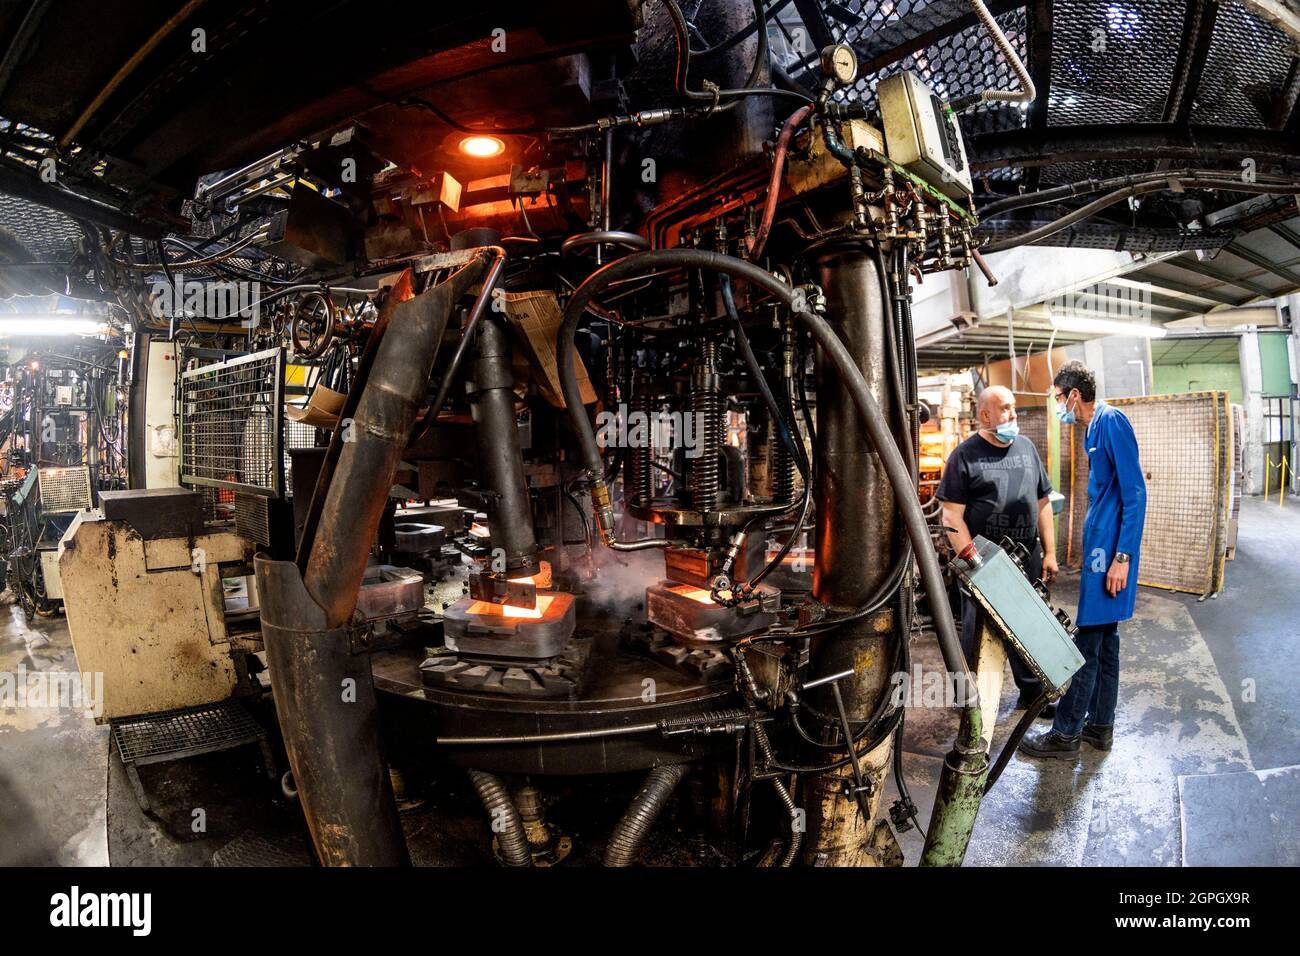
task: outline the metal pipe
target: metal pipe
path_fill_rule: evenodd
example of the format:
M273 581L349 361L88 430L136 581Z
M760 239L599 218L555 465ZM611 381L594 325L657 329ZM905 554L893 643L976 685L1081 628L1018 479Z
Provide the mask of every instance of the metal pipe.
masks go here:
M989 759L979 738L979 711L964 711L959 739L947 756L941 773L921 861L921 866L961 866L973 831L989 771Z
M471 308L459 343L442 377L438 390L421 423L419 436L411 443L416 444L427 436L443 406L449 391L472 341L478 325L484 315L502 273L506 259L506 252L501 246L484 246L484 251L494 255L474 304Z
M350 426L340 421L340 428L349 427L350 439L342 442L338 463L328 487L304 575L305 586L327 614L331 628L347 623L353 612L369 555L400 458L409 438L452 307L481 272L485 263L480 258L422 295L411 297L411 271L404 271L384 307L391 312L388 331L379 346L369 378Z
M671 764L653 768L619 821L606 848L603 860L605 867L624 867L632 865L642 843L673 792L686 773L688 766L684 764Z
M915 499L909 466L907 487L900 492L892 488L882 460L863 431L847 384L837 373L825 350L818 350L818 407L815 548L813 598L826 606L850 612L866 605L888 577L894 562L895 516L904 498ZM825 295L828 323L847 349L886 422L896 422L902 411L896 404L904 398L902 381L891 388L890 344L894 342L893 316L887 314L888 293L871 245L859 239L829 244L818 249L813 264ZM833 689L821 690L823 710L843 712L845 720L867 721L889 691L892 664L899 635L892 603L848 623L814 648L810 671L815 678L851 670L855 676L838 684L841 701L835 701ZM844 796L847 787L860 788L863 769L853 749L848 764L805 781L804 800L808 813L808 851L829 865L862 865L874 862L867 852L888 760L875 759L866 769L872 798L862 800L869 812L852 812ZM896 449L906 449L910 440L896 426L889 440Z
M184 6L165 21L131 56L115 73L59 140L59 149L66 149L100 108L130 76L141 63L178 27L202 6L207 0L189 0Z
M471 769L468 775L488 814L492 830L496 835L496 841L503 863L511 867L527 867L532 865L532 858L520 813L502 780L489 772Z
M396 866L410 863L380 737L378 709L368 654L353 654L348 629L329 625L325 611L307 591L296 564L259 555L254 560L261 610L261 625L279 723L304 815L319 859L325 866Z
M748 248L748 257L752 260L758 259L761 255L771 228L780 193L787 151L793 135L798 126L813 112L814 107L810 105L800 108L787 119L780 132L774 152L772 171L760 226Z
M537 550L527 479L524 474L515 405L514 381L511 369L511 346L509 332L502 320L490 316L480 323L477 339L477 354L471 374L473 385L470 402L476 429L479 469L486 494L485 508L494 556L503 558L507 570L533 567Z

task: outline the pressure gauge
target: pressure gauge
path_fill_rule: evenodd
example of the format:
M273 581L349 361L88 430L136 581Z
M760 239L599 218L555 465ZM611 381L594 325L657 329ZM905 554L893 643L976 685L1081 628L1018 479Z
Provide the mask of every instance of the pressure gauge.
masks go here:
M828 46L821 51L821 67L824 75L835 80L838 85L845 86L853 82L857 75L858 63L856 55L851 46L842 43Z

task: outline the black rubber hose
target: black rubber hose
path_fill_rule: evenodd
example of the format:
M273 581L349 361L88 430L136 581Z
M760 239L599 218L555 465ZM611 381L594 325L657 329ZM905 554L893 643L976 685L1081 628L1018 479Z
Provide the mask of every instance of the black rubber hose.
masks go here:
M798 321L804 325L835 368L850 393L894 493L928 594L941 596L946 590L925 517L915 492L910 473L880 409L852 355L827 321L814 313L795 311L793 289L760 267L733 257L698 249L661 249L635 254L613 262L594 273L573 293L557 336L558 367L564 399L573 424L583 464L598 487L593 487L594 503L603 538L613 533L613 513L602 478L603 464L593 427L583 403L574 368L574 334L588 304L610 283L646 271L667 268L706 269L742 279L768 292L790 309ZM978 708L978 693L962 651L951 611L942 601L934 601L933 622L947 670L962 683L958 697L968 709Z
M501 857L507 867L527 867L533 864L521 816L503 781L494 774L484 771L469 769L468 775L488 814L492 829L496 834Z
M671 764L653 768L616 826L604 853L603 864L609 867L627 867L633 864L642 843L671 795L686 773L688 764Z
M984 789L985 794L989 792L1007 765L1022 739L1049 701L1047 694L1043 694L1029 706L1009 737L987 777Z

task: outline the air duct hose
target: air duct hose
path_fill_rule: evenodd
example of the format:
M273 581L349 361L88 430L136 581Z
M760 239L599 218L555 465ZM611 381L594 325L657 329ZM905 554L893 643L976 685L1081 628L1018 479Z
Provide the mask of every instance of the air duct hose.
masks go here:
M616 826L605 851L603 859L604 865L610 867L626 867L632 865L643 841L671 795L685 775L688 768L687 764L671 764L653 768Z
M521 815L503 781L493 773L471 769L467 774L489 817L491 827L495 834L501 858L507 867L527 867L532 865L532 858Z

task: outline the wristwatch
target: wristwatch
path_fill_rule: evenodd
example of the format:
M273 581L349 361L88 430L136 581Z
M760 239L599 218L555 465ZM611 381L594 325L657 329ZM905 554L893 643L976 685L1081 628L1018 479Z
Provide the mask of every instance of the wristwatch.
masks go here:
M1130 558L1129 554L1122 552L1117 552L1115 556L1115 560L1117 563L1124 564L1128 563Z

